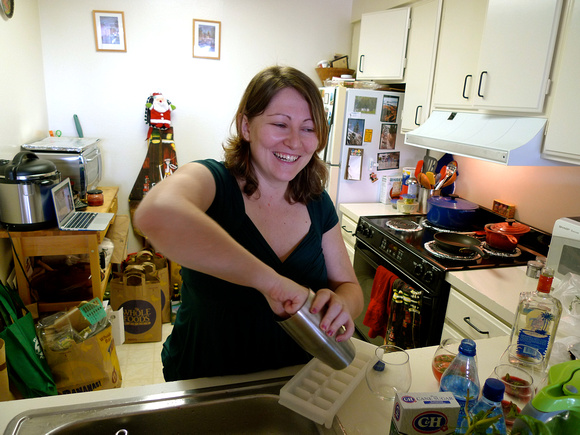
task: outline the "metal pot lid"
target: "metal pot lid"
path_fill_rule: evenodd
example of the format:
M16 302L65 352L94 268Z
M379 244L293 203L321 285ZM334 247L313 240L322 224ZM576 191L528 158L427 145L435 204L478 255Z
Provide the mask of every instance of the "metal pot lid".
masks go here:
M450 209L470 211L471 210L475 210L480 207L476 204L471 202L454 196L445 197L439 196L434 196L428 199L428 203L440 207Z
M23 151L16 154L12 161L4 165L0 166L0 178L15 181L30 181L42 178L53 177L57 174L57 170L56 166L52 161L39 159L37 155L28 151Z
M512 219L509 219L504 222L488 224L485 227L491 231L496 233L513 235L524 234L530 231L530 227L524 224L518 222Z

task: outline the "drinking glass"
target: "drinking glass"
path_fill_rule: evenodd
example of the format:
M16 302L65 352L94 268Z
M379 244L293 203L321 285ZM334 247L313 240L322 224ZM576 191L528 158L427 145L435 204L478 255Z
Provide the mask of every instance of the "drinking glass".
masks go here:
M536 394L543 385L544 385L547 379L547 371L545 358L543 356L537 349L530 346L512 344L506 349L500 358L499 364L508 364L519 368L527 372L533 379Z
M442 340L435 353L432 362L432 371L439 384L443 373L457 355L459 345L461 341L454 338L446 338Z
M402 348L392 345L384 345L376 348L374 359L370 361L366 371L366 379L369 389L382 400L392 400L397 392L402 393L408 392L412 382L409 360L409 354Z
M512 426L516 416L516 412L510 412L510 408L517 407L512 411L517 411L518 415L524 407L535 395L535 391L532 376L522 369L510 364L501 364L495 367L492 377L502 380L505 386L505 390L504 399L502 403L506 425Z

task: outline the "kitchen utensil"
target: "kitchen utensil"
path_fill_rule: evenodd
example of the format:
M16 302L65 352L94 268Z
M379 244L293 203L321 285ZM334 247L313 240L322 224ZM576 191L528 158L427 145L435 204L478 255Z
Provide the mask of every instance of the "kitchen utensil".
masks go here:
M423 159L423 173L432 172L434 173L438 163L437 159L431 156L426 155Z
M430 188L425 188L421 187L419 190L419 195L418 199L419 205L419 212L422 213L427 213L428 209L428 199L432 196L434 191Z
M530 227L524 224L517 222L512 219L507 219L505 222L485 224L486 240L487 244L496 249L504 251L513 251L517 246L520 237L530 231Z
M431 188L434 188L436 182L435 179L435 174L431 171L429 171L425 173L431 186Z
M418 178L419 183L423 188L428 189L432 189L431 184L426 174L422 173L419 173Z
M441 187L441 189L443 189L448 186L454 183L457 177L457 171L454 171L451 177L445 181Z
M418 179L419 174L422 173L423 164L423 160L419 160L417 163L414 174L416 179L417 177Z
M445 183L446 182L454 175L458 167L451 163L446 167L442 168L441 173L441 178L435 187L436 191L442 188Z
M348 367L353 360L356 353L355 348L351 340L341 342L337 342L334 336L330 337L319 327L323 315L319 312L314 314L309 311L316 294L311 289L308 298L302 307L293 315L287 319L278 322L281 327L307 352L320 360L335 370L340 370Z
M476 216L476 212L479 207L478 205L460 198L456 195L452 195L448 197L436 196L435 195L428 199L428 203L427 220L437 226L457 231L467 230L472 228L472 224Z
M371 360L366 369L366 379L369 389L382 400L389 400L394 399L396 393L405 393L409 390L412 379L410 368L408 353L402 348L392 345L384 345L378 347L375 351L375 358Z
M0 222L15 230L35 230L55 226L55 216L53 203L50 189L60 181L60 173L53 162L39 159L37 155L29 151L21 151L15 155L12 161L6 160L0 160Z
M439 232L434 235L434 238L438 247L452 254L468 255L472 252L474 252L485 258L489 255L481 249L481 242L477 239L464 234L443 232Z

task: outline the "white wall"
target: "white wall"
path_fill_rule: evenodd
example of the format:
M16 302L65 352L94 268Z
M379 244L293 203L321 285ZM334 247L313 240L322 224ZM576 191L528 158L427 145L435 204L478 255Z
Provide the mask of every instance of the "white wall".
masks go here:
M50 130L60 129L64 135L77 136L72 115L78 114L85 137L100 137L104 160L104 177L100 185L120 185L120 213L127 213L127 199L145 157L147 126L144 122L145 100L153 92L161 92L177 107L172 116L179 164L201 158L221 158L221 145L226 137L240 97L251 77L261 69L272 64L292 65L304 71L320 84L314 68L319 60L332 58L335 53L350 53L352 0L296 0L292 2L281 0L166 0L162 2L151 0L127 1L112 0L88 1L66 0L38 0ZM124 11L127 52L97 52L95 47L92 10ZM192 58L193 18L221 21L222 32L221 60ZM135 240L130 240L129 250L138 249Z

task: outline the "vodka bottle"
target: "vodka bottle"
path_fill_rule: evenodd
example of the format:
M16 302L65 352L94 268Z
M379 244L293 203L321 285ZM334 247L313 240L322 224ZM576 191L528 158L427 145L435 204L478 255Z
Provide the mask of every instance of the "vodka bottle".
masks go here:
M518 353L523 355L527 346L537 349L543 355L547 366L555 338L562 310L561 302L550 295L551 286L554 274L554 270L546 266L541 272L536 292L520 292L520 301L517 308L516 315L510 338L510 344L518 344Z

